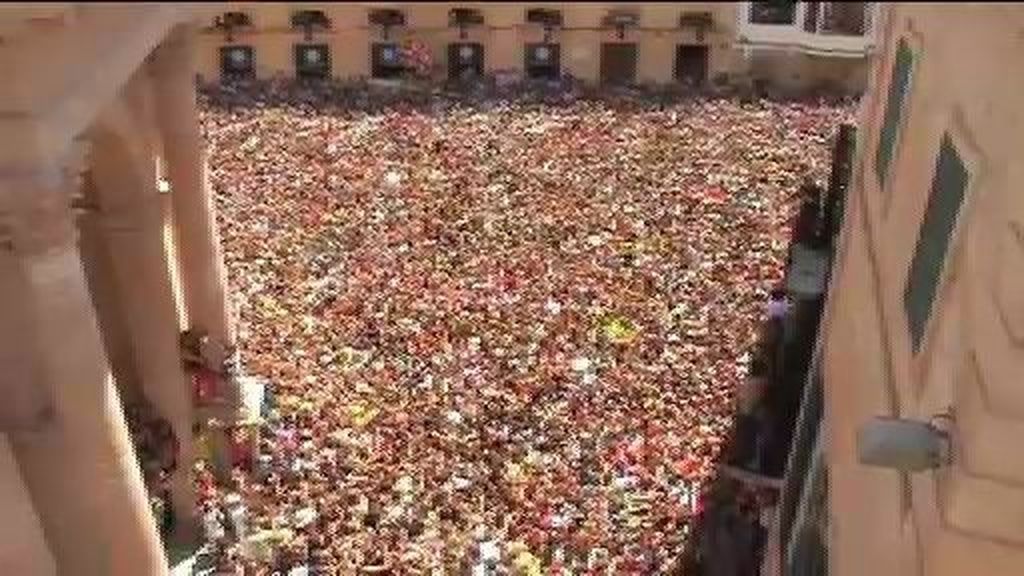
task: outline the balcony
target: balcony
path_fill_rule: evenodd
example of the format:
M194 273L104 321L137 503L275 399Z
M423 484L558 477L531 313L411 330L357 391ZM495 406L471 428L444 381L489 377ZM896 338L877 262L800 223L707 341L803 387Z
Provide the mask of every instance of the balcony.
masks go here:
M866 2L797 2L781 0L740 3L738 29L738 43L739 47L754 48L796 50L810 55L857 58L864 56L873 49L875 41L875 24L878 12L878 3Z

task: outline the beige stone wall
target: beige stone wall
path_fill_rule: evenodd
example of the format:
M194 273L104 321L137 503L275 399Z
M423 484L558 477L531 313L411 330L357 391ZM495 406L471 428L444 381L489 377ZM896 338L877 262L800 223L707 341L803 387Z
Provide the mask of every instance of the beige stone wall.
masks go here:
M21 477L17 463L11 451L6 435L0 432L0 510L3 510L3 520L0 524L0 574L25 574L48 576L56 574L55 562L46 543L39 521L31 502L28 491Z
M1024 163L1019 162L1024 143L1024 77L1011 71L1021 50L1024 9L1016 5L977 4L937 6L898 4L886 16L884 35L863 112L854 177L826 337L825 377L831 516L830 573L838 575L1017 575L1024 571L1024 460L1019 449L1024 437L1024 260ZM942 135L949 133L971 176L920 351L913 353L902 299L930 189ZM950 409L955 415L953 464L937 471L909 475L860 465L855 454L855 430L873 415L892 415L925 421ZM880 186L875 161L896 42L904 37L914 52L911 86L887 181Z
M502 70L522 71L524 64L524 44L542 41L543 31L539 26L525 24L526 9L545 6L562 10L565 30L555 33L551 41L562 43L562 69L586 81L596 81L599 76L600 45L604 42L635 42L638 46L637 79L641 82L669 82L673 79L676 44L705 44L709 46L709 79L721 74L735 74L742 71L743 61L732 46L737 16L735 3L653 3L628 5L640 15L639 28L627 31L624 40L619 40L615 31L600 29L601 18L616 4L584 3L397 3L388 5L406 11L406 28L392 30L390 37L398 41L413 37L429 45L442 74L446 68L447 44L460 41L458 29L448 27L447 13L453 7L475 7L484 14L485 27L470 30L465 41L482 43L485 47L485 69L490 72ZM259 78L266 78L278 74L294 76L292 45L303 41L303 33L290 30L289 19L292 10L307 7L323 10L333 20L333 31L314 34L314 40L327 43L331 46L332 76L344 78L370 75L370 44L380 40L380 32L367 24L368 3L334 4L225 3L200 14L207 24L221 11L240 10L248 13L254 25L250 31L236 33L233 42L253 46ZM205 79L219 78L218 48L227 44L223 32L210 30L204 34L200 44L200 71ZM699 41L691 29L678 29L679 16L683 11L712 12L716 28Z

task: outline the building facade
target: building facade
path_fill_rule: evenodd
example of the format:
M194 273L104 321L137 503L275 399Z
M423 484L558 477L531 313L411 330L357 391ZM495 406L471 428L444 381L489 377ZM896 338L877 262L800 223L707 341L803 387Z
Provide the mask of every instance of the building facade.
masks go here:
M159 463L162 489L183 533L195 527L195 505L189 474L197 412L190 370L185 364L179 335L186 329L229 350L234 338L211 194L207 185L194 82L196 43L192 9L178 5L131 5L45 4L0 8L0 64L5 80L0 87L0 265L0 493L0 574L167 574L168 559L151 509L155 471L136 461L142 450L131 427L133 407L144 405L178 442L172 456L180 465ZM226 415L235 409L225 401Z
M1024 436L1024 211L1024 167L1016 156L1024 144L1024 112L1016 105L1024 85L1020 75L1010 73L1011 55L1024 49L1024 9L1016 5L974 4L934 6L900 3L883 10L879 56L871 72L868 96L863 100L842 235L814 367L806 385L802 417L790 461L791 513L779 513L763 574L910 575L1020 574L1024 568L1024 464L1018 445ZM869 422L878 417L928 424L944 449L925 470L869 465L863 453Z
M432 76L437 79L456 76L463 72L543 78L568 75L589 83L664 84L683 82L698 84L743 84L755 79L786 90L829 87L854 93L862 89L873 44L875 3L734 2L730 3L654 3L630 4L568 3L360 3L326 4L231 3L204 7L205 26L200 49L200 72L207 81L238 74L258 78L308 76L350 78L393 77L393 57L407 40L422 42L433 61Z

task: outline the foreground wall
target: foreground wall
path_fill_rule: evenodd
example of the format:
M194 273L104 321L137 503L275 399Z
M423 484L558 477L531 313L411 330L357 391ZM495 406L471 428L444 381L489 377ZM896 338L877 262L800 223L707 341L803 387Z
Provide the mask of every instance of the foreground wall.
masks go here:
M839 575L1018 575L1024 566L1024 410L1024 239L1024 166L1019 157L1024 145L1024 77L1011 72L1024 45L1024 8L1014 5L981 4L932 6L897 4L885 18L884 38L864 106L840 263L833 289L834 308L825 331L826 426L830 500L829 573ZM856 429L872 416L892 416L925 421L952 414L953 463L933 472L908 474L861 465L856 458Z

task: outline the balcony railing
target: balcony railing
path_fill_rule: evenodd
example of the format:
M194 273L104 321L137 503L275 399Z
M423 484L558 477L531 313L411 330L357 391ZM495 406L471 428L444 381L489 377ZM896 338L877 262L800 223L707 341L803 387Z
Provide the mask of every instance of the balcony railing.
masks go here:
M875 32L873 24L877 18L878 2L801 2L774 0L754 2L741 2L738 27L740 45L755 48L773 48L794 49L813 54L853 57L863 56L874 47Z

